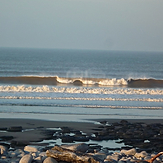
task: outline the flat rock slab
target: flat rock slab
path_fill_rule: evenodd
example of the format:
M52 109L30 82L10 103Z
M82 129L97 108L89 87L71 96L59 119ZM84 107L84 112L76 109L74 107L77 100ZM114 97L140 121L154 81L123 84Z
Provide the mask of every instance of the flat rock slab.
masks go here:
M63 148L58 146L56 146L50 150L47 150L46 153L48 157L52 157L56 159L58 161L64 161L74 163L101 163L102 161L103 160L98 160L91 155L80 153L82 152L77 152L76 150L76 152L66 149Z

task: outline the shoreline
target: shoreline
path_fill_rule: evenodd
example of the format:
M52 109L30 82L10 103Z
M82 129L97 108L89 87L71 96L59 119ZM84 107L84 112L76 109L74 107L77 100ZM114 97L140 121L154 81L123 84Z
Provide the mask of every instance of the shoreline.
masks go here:
M56 128L63 128L67 127L76 130L82 131L83 133L87 133L87 135L90 135L96 131L98 131L100 127L107 122L109 124L116 123L120 123L123 119L92 119L88 122L60 121L56 121L36 119L29 119L21 118L23 119L9 118L0 118L0 138L4 136L13 136L13 139L9 142L13 141L24 142L28 143L36 141L37 142L46 139L48 139L49 135L45 132ZM158 123L163 124L163 119L125 119L127 121L130 123L138 123L153 124ZM4 131L4 127L7 130L12 127L20 127L18 126L22 127L22 131L20 132L12 132ZM0 141L1 144L3 142L1 141Z
M7 161L24 159L25 157L29 156L35 160L40 159L43 163L46 158L51 159L56 153L60 152L61 157L59 159L60 162L65 154L67 158L67 150L62 148L63 146L72 148L78 146L87 146L88 153L90 153L89 157L95 156L97 155L101 160L108 159L109 162L114 160L118 163L119 160L129 160L129 163L132 163L132 160L145 160L152 159L155 154L162 154L163 149L162 145L163 131L163 119L99 119L95 119L89 122L82 122L50 121L46 120L30 119L0 118L0 148L5 150L4 154L1 149L2 155L0 161L5 160ZM21 157L16 156L18 152L22 153ZM50 154L53 149L55 153ZM11 152L14 156L9 156ZM116 148L115 144L120 145ZM72 159L70 156L70 163ZM107 142L113 142L110 144ZM56 151L59 149L62 151ZM42 153L45 156L41 156ZM87 161L82 163L88 163ZM77 153L74 152L73 155ZM31 155L34 154L34 157ZM80 158L83 160L83 157ZM132 157L128 155L132 155ZM59 144L58 139L60 142Z

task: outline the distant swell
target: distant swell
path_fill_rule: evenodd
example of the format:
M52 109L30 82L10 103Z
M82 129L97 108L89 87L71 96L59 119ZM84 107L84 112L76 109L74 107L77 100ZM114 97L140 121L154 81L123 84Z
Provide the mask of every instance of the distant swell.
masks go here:
M163 80L149 79L132 79L128 81L128 86L130 87L134 87L138 88L141 87L139 88L143 87L148 88L159 87L163 87Z
M57 77L46 77L30 76L20 76L18 77L0 77L0 83L11 84L23 84L38 85L56 85L57 83Z
M128 80L123 78L119 79L114 79L94 78L61 78L57 76L51 77L33 76L15 76L13 77L0 77L0 83L7 84L20 84L39 85L61 85L59 84L68 85L73 85L80 86L84 85L97 86L123 86L139 88L143 87L147 88L162 87L163 87L163 80L149 79L132 79Z

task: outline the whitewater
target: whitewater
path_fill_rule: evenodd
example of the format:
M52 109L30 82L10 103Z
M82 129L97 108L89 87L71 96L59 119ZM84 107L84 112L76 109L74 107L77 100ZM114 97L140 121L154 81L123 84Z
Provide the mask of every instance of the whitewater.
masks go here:
M80 50L40 49L6 48L0 48L0 111L1 115L8 114L18 116L22 115L36 118L39 115L44 115L53 116L57 114L64 115L76 115L74 116L85 115L90 116L94 118L100 115L100 118L108 117L115 118L119 117L130 118L160 118L163 111L163 67L162 63L163 59L163 54L160 52L120 52L102 51Z

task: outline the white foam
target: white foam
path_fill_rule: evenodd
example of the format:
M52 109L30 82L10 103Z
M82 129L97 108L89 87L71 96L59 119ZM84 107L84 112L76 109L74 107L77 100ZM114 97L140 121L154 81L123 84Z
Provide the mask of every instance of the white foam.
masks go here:
M124 78L120 79L115 79L117 78L109 79L102 79L96 80L98 79L81 78L61 78L57 76L56 77L58 82L64 84L72 84L74 81L79 80L85 85L93 85L97 84L103 86L107 86L122 85L126 85L128 84L127 80L123 79Z
M72 93L77 94L75 93L92 94L120 94L133 95L131 94L140 95L163 95L163 89L143 89L125 88L103 88L81 87L50 87L45 85L43 86L29 86L19 85L17 86L0 86L0 92L47 92L64 93Z
M121 78L123 79L119 79L113 78L114 79L109 79L103 80L99 82L99 85L108 86L114 85L112 86L117 85L127 85L128 83L125 79Z
M61 78L57 76L58 77L56 77L58 82L64 84L72 84L73 82L73 80L68 78Z
M163 102L163 99L159 98L160 99L148 98L110 98L112 97L106 98L96 98L86 97L88 98L80 97L46 97L46 96L44 97L40 96L42 97L38 96L39 97L35 96L0 96L1 99L40 99L55 100L79 100L96 101L94 100L99 101L137 101L152 102Z

